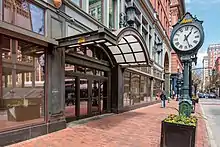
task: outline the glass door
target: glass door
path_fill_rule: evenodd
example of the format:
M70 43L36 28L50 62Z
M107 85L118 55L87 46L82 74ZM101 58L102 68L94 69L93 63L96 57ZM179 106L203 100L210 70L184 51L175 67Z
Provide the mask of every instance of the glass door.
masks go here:
M100 81L96 79L92 79L91 82L91 94L90 92L91 96L90 94L91 99L90 108L91 108L90 113L91 111L91 115L96 115L100 114L101 110L101 106L100 95Z

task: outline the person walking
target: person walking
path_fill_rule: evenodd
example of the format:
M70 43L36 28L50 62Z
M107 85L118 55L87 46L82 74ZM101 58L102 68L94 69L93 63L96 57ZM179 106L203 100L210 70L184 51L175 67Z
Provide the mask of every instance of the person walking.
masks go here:
M161 107L164 108L165 108L165 104L166 96L164 92L162 91L160 95L161 103Z

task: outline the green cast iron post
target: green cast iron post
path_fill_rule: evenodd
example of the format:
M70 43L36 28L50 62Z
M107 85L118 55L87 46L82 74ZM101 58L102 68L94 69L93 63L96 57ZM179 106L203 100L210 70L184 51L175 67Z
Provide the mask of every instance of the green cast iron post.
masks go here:
M183 66L184 64L183 80L184 80L182 90L183 88L183 94L179 102L179 111L180 115L184 115L188 117L189 117L192 111L192 101L189 94L189 67L192 61L190 57L191 56L186 56L182 58Z

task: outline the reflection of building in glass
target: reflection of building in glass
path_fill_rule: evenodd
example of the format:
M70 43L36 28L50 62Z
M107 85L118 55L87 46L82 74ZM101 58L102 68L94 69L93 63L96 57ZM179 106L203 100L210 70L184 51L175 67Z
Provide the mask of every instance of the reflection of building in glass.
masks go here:
M4 0L4 21L14 24L21 27L43 35L44 33L44 10L39 7L31 3L30 3L26 0ZM13 2L14 1L16 2Z
M97 19L99 22L102 22L102 0L89 0L89 11L90 15Z

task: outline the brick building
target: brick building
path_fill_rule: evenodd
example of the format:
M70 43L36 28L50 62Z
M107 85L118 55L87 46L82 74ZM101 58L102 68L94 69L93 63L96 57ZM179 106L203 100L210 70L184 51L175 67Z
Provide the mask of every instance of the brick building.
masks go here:
M183 0L171 0L170 11L170 20L171 26L175 25L180 18L185 14L185 1ZM171 52L171 90L177 93L176 83L178 72L182 72L183 67L180 60L178 56L173 49ZM171 28L172 30L172 27Z

